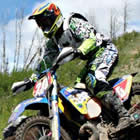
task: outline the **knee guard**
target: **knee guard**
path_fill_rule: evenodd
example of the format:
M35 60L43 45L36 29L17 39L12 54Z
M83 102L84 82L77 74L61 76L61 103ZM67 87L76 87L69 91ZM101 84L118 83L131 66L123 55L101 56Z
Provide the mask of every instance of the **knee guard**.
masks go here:
M94 75L90 73L88 73L88 75L86 77L86 84L88 89L92 89L93 91L93 89L96 85L96 79Z

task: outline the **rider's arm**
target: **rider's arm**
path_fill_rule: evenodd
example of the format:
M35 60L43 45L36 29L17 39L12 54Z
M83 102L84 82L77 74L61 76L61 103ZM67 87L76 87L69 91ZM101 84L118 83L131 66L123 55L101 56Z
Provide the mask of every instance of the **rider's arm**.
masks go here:
M78 56L79 56L79 52L76 51L78 50L76 50L72 47L66 47L64 48L63 48L59 55L57 57L53 62L51 70L52 69L54 71L61 65L72 60Z
M72 30L73 36L74 37L76 38L81 42L83 43L77 48L72 48L67 51L64 51L64 53L60 53L58 57L56 59L53 64L53 67L54 69L58 67L58 65L60 65L64 63L65 62L67 62L62 60L66 59L69 60L69 61L74 59L76 57L82 55L80 54L84 55L89 54L87 53L95 49L96 47L96 40L95 31L93 27L94 26L92 26L87 22L81 19L76 18L72 18L70 22L70 25L69 25L71 32ZM70 55L72 57L69 59L67 59Z
M84 55L88 54L89 52L94 50L95 48L96 50L96 39L95 30L93 26L86 21L85 21L81 19L76 18L72 18L70 22L70 26L71 30L75 36L77 38L82 41L82 44L78 47L78 51L82 53Z

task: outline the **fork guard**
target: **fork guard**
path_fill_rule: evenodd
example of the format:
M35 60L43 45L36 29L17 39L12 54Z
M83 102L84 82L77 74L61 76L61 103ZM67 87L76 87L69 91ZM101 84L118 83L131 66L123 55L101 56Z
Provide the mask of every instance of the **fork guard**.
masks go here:
M17 120L17 119L25 110L29 109L36 110L40 110L40 105L46 106L47 105L48 107L49 102L47 98L45 97L41 97L37 98L33 98L25 100L16 106L16 107L13 111L13 112L10 117L8 121L8 123L11 123Z

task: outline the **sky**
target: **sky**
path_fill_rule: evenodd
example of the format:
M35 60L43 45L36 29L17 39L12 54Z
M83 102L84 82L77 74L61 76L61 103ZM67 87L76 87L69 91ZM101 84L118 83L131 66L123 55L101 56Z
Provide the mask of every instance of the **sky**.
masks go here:
M0 17L2 17L3 13L8 13L8 16L7 21L14 20L15 16L15 13L16 9L24 8L25 14L25 16L31 14L34 8L40 3L45 1L50 2L50 1L56 3L60 8L63 13L64 17L66 15L68 15L68 13L73 11L83 13L83 14L88 12L91 8L92 10L96 16L96 20L100 23L104 21L106 23L109 16L109 9L111 8L120 9L117 11L121 11L123 3L124 0L85 0L87 1L83 0L2 0L0 6ZM131 4L129 5L130 9L130 18L131 20L129 21L131 25L136 26L140 26L140 13L140 1L138 0L127 0ZM0 20L0 24L2 21L3 20Z
M6 25L7 36L6 37L6 44L7 48L6 50L7 54L10 58L9 57L11 67L12 67L13 61L13 55L10 53L14 50L15 46L15 14L17 9L24 9L24 16L25 16L23 25L22 30L23 28L22 39L22 46L27 47L31 44L31 39L32 41L33 34L37 26L36 25L34 21L28 20L28 16L31 15L31 14L37 5L45 1L43 0L2 0L0 6L0 60L1 62L2 44L2 39L1 28L3 23L7 24ZM115 9L117 11L119 22L120 20L120 25L121 27L122 16L121 18L122 12L122 8L124 0L45 0L48 2L53 2L57 4L61 10L65 18L70 12L78 12L84 15L86 14L84 13L93 13L96 20L96 23L100 32L102 32L106 34L109 34L109 30L110 12L111 9ZM140 33L140 0L127 0L129 3L129 23L128 30L129 32L133 30L139 31ZM9 15L5 18L3 18L3 15ZM42 33L40 30L40 35L42 35Z
M32 12L32 9L35 4L39 2L39 3L45 1L43 0L3 0L2 2L1 0L0 9L0 13L3 14L3 12L7 12L8 10L9 16L9 20L14 18L15 17L15 13L16 9L23 8L25 8L25 14L28 14Z

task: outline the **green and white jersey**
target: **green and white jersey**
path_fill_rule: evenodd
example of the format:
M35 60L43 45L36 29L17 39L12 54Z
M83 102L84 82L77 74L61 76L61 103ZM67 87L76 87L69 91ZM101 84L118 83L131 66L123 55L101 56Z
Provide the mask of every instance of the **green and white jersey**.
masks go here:
M43 67L44 69L43 63L46 62L47 67L51 67L54 60L58 55L62 48L71 46L69 47L77 48L81 53L80 55L82 59L87 59L89 63L97 58L101 58L104 51L110 54L111 51L111 55L115 54L116 56L117 52L117 51L114 45L108 45L112 43L111 42L108 38L104 37L104 35L98 33L97 34L95 29L82 15L73 13L71 15L64 20L63 27L63 33L58 37L54 39L50 39L46 45L46 50L44 56L44 60L46 61L42 61L38 68L38 71L42 70ZM97 67L93 68L96 70Z

